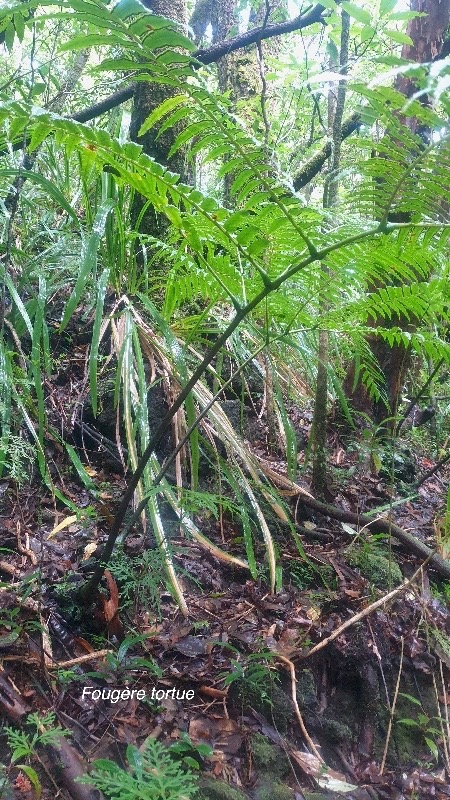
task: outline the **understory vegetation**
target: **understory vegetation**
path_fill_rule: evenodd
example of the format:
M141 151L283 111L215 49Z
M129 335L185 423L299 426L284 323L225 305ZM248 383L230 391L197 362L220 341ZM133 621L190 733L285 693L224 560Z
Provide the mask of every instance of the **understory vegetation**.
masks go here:
M60 0L4 0L0 7L0 607L2 797L62 797L77 800L292 800L296 799L450 797L450 485L450 211L450 1L442 0L302 3L298 0L147 0Z

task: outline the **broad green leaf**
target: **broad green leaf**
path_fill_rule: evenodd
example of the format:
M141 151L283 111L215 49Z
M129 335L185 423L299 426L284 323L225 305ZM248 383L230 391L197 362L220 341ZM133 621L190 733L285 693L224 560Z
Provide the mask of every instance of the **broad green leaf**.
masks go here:
M371 39L376 34L376 30L371 26L366 26L362 29L361 34L361 42L365 42Z
M385 29L384 34L393 41L400 44L406 44L413 45L413 40L406 34L402 32L395 30L391 30Z
M377 63L384 64L388 66L405 66L410 65L408 61L397 56L389 55L381 56L374 59L374 62Z
M87 49L99 46L108 46L112 45L127 46L127 42L125 38L113 33L109 32L104 34L95 34L79 35L66 42L59 47L59 52L68 52Z
M152 112L142 125L138 133L139 136L142 136L152 127L171 111L181 105L186 105L190 98L186 95L180 94L181 95L176 95L167 99Z
M17 291L12 281L11 277L8 273L4 275L4 280L9 292L10 292L12 299L16 305L20 314L31 337L32 337L33 333L33 329L31 321L27 311L24 304Z
M342 7L351 17L364 25L370 25L371 21L371 17L370 13L366 10L346 0L342 0L341 5Z
M145 37L144 43L146 49L156 50L160 48L181 48L190 51L195 50L195 45L191 40L179 33L172 27L166 27L150 32L148 36Z
M380 16L384 16L390 13L395 7L397 3L397 0L381 0L380 5Z
M102 324L104 301L110 273L109 266L102 273L98 285L95 318L90 347L89 366L91 401L94 416L97 416L97 380L98 358L101 328Z
M21 13L15 13L13 16L14 26L19 42L22 42L23 40L25 28L24 18Z
M11 21L7 26L4 32L5 36L4 37L4 42L7 49L10 54L12 53L14 43L15 35L15 30L14 26Z
M424 735L424 739L428 747L432 753L437 762L439 758L439 751L435 742L430 738Z
M107 218L115 202L111 199L107 199L100 207L95 219L92 233L88 241L76 283L73 291L66 305L63 316L60 328L61 332L66 327L78 304L84 293L85 287L89 277L94 278L97 260L97 253L101 238L104 234Z
M119 0L112 10L112 17L122 20L125 20L131 16L145 13L146 9L139 0Z
M25 764L16 764L16 768L21 770L27 777L31 783L33 787L35 794L36 800L40 800L42 793L42 787L38 775L35 770L31 767Z
M428 15L424 12L406 11L403 12L397 12L390 14L389 19L395 21L408 21L415 18L420 17L425 17Z
M92 480L86 471L75 449L69 444L65 442L65 448L80 479L84 486L89 490L96 490L96 484Z

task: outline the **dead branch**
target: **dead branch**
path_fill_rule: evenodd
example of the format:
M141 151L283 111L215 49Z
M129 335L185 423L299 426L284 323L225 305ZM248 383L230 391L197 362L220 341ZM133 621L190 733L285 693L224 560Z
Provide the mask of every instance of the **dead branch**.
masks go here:
M291 698L293 703L296 716L299 723L300 729L304 740L309 749L319 760L323 764L325 764L316 746L310 736L305 726L303 718L297 700L297 681L295 667L292 661L282 655L278 655L277 658L281 661L288 667L291 677Z
M331 141L327 141L323 148L309 160L303 166L295 176L293 182L294 190L298 191L306 186L321 170L331 156L332 145ZM359 114L355 111L348 119L343 122L341 130L341 142L347 138L361 127L362 121Z
M67 669L77 665L99 659L103 659L114 650L109 649L103 649L95 652L85 654L81 656L68 660L60 662L55 662L49 665L48 669L52 670L63 669Z
M404 530L387 518L372 519L369 515L346 511L335 506L323 503L307 495L302 494L301 502L326 516L362 527L366 527L374 533L384 533L392 536L402 543L410 552L422 559L429 560L430 565L441 575L446 578L450 579L450 562L436 553L423 542L412 534Z

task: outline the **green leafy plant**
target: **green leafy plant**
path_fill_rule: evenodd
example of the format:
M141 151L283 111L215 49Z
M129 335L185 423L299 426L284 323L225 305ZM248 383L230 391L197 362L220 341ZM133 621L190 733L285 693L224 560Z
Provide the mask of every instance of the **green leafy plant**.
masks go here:
M209 745L203 744L197 744L193 743L190 737L186 732L182 732L178 741L171 745L169 749L170 754L186 768L194 770L199 770L204 760L212 756L213 750Z
M439 725L439 717L430 716L423 712L421 702L416 698L408 694L399 692L399 694L415 706L420 708L414 718L400 718L397 723L417 731L437 762L439 758L439 750L438 743L442 736L442 729Z
M35 91L3 94L0 109L0 148L5 155L26 142L33 157L45 141L46 153L40 155L35 168L23 171L11 158L1 172L4 183L27 178L26 207L38 198L47 198L45 232L33 207L28 211L26 241L13 252L16 266L0 275L10 300L12 329L29 340L23 356L25 376L31 385L24 403L13 378L15 355L4 346L6 384L2 425L9 437L12 410L19 412L33 440L42 477L59 499L45 460L44 436L49 427L44 388L54 362L49 300L58 294L62 307L57 324L61 335L75 322L91 320L88 377L93 414L99 409L99 385L105 363L101 356L109 332L115 364L115 404L122 414L128 451L128 466L134 472L105 547L107 560L115 547L128 502L143 503L139 520L144 528L151 523L173 595L184 613L188 614L161 508L168 501L185 533L222 559L258 575L248 517L242 522L246 561L229 555L206 539L164 478L153 445L174 425L178 439L189 430L189 475L192 492L198 492L200 438L197 421L206 408L209 425L224 439L229 463L228 484L250 505L266 550L270 590L281 584L273 538L258 497L268 490L250 451L214 404L207 377L221 385L220 372L212 363L228 350L240 366L249 353L265 352L266 382L273 384L272 410L276 416L290 476L296 473L296 445L282 395L297 368L313 383L317 372L317 330L329 330L331 341L344 341L336 353L351 352L355 365L355 386L360 379L373 399L386 402L382 375L367 341L369 336L427 357L450 359L449 344L439 332L449 314L446 254L450 226L441 219L449 177L449 129L445 95L437 89L441 105L410 103L394 88L364 83L353 85L354 104L365 103L362 113L368 127L377 124L376 154L365 135L342 183L342 203L333 216L297 192L268 155L267 143L233 114L228 97L213 91L191 52L195 46L167 20L147 13L139 3L109 5L99 0L70 0L58 11L49 0L30 0L29 9L43 6L45 18L67 24L68 37L59 49L61 54L95 48L100 57L91 73L149 81L171 92L143 123L138 135L171 133L172 141L168 159L186 148L195 167L214 165L214 179L199 187L189 186L110 125L108 129L87 126L36 105ZM148 418L148 365L156 361L174 414L152 430ZM144 197L144 208L164 218L164 236L145 236L137 223L130 224L129 212L137 193ZM10 3L0 13L0 26L12 48L15 18L21 18L21 3ZM84 486L92 491L92 483L74 451L66 450ZM229 180L232 209L215 200L221 179ZM330 369L333 391L350 418L337 369ZM80 599L90 598L104 571L98 562L91 583L80 592ZM149 264L159 253L168 272L154 276ZM426 141L413 131L422 126L440 133ZM422 80L431 94L436 80L422 66ZM398 317L414 322L410 331L391 323ZM182 310L194 305L202 311L180 320ZM319 264L326 264L329 280L321 281ZM359 11L359 20L367 29L371 16ZM142 270L136 261L137 244L144 253ZM177 482L183 481L181 456L177 464ZM282 359L283 369L272 366Z
M94 761L91 774L83 778L80 782L92 784L110 800L191 800L194 796L196 788L196 779L171 757L170 751L155 739L148 737L140 749L132 745L128 745L126 753L128 769L123 769L114 762L105 759Z
M266 650L262 650L245 656L241 655L237 658L231 660L232 672L222 673L223 682L226 687L236 683L243 705L247 701L253 702L257 697L263 703L272 706L271 690L279 678L277 673L270 665L276 658L276 653Z
M67 733L55 723L56 718L54 712L50 712L43 717L36 713L29 714L26 720L26 725L32 729L31 733L8 726L4 727L8 745L11 750L11 765L22 771L30 780L38 800L42 794L42 789L39 777L36 771L29 763L35 757L39 746L51 744L59 739Z
M121 606L126 610L136 606L150 608L161 618L162 613L160 597L162 588L167 584L164 569L164 561L160 552L156 549L147 549L138 556L128 556L125 552L123 546L119 545L116 550L110 563L109 567L120 588Z
M161 676L162 672L155 661L149 657L148 658L134 655L129 652L132 647L138 644L146 641L149 637L145 635L128 635L121 643L117 653L109 653L106 660L109 667L117 678L129 679L133 672L137 670L145 670L146 674Z

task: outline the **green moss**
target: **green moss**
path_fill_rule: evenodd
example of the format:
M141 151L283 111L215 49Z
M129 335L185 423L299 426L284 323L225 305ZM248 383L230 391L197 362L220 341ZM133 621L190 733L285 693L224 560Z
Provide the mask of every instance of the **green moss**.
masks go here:
M284 784L278 781L265 780L261 785L257 785L255 792L255 796L256 800L292 800L293 796L292 790Z
M318 703L316 686L314 676L311 670L305 669L297 674L297 688L296 693L299 706L303 709L314 709Z
M208 775L203 775L199 781L199 787L194 800L247 800L247 795L223 781Z
M321 720L321 731L326 737L329 744L338 744L349 743L352 738L352 734L348 725L335 719L323 718Z
M282 778L290 774L291 770L290 764L286 755L280 747L270 742L266 737L259 733L252 736L251 743L252 756L255 772L259 775L264 772L276 777Z
M338 795L334 793L328 793L312 791L311 792L303 791L303 793L305 800L335 800L339 797L342 797L341 793Z
M402 573L397 563L392 557L390 558L378 551L376 552L366 547L360 548L351 548L347 554L346 558L348 565L358 568L363 576L380 589L387 589L391 586L395 586L402 582Z
M236 681L231 686L230 699L243 707L251 706L267 718L274 721L280 733L286 733L290 725L294 720L292 701L284 691L277 685L271 672L267 669L267 674L258 676L257 683L247 679Z

